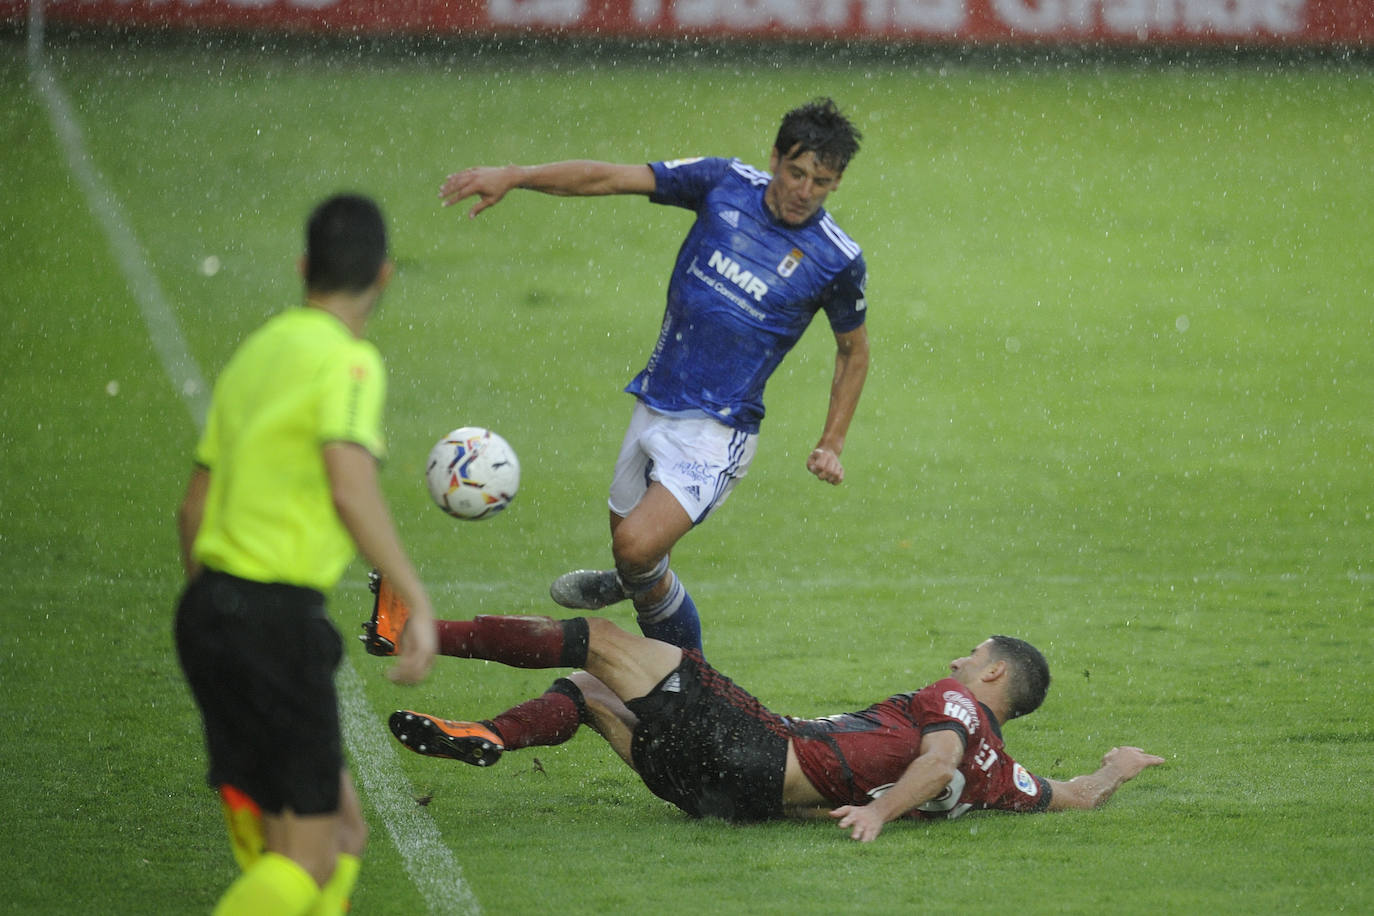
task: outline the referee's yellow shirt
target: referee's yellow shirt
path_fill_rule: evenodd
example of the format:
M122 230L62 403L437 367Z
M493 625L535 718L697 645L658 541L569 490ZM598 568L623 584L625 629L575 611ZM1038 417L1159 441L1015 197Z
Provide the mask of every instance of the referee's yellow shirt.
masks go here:
M253 581L307 586L323 591L332 589L355 553L355 545L334 509L322 451L331 442L357 442L380 460L386 453L380 423L387 388L381 356L371 343L355 338L339 318L314 307L298 307L274 317L243 342L216 381L206 426L196 451L196 462L210 470L210 484L202 522L193 549L195 557L208 567Z

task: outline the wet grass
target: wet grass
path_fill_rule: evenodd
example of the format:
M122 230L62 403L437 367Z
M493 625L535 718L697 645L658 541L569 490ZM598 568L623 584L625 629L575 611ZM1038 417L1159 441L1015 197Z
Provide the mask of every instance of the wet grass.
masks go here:
M48 49L95 164L115 194L205 373L213 374L245 332L295 298L300 218L319 197L345 186L376 194L389 214L400 272L373 330L390 368L388 490L405 537L446 613L547 612L546 581L565 569L604 560L604 488L630 403L619 391L654 340L666 272L687 216L635 200L562 201L517 194L473 223L435 205L441 177L466 164L589 156L627 160L721 153L763 164L777 115L798 100L828 92L850 108L868 137L831 209L868 253L874 363L838 490L818 486L802 469L824 412L832 348L823 327L811 332L774 378L758 461L727 507L683 543L675 563L703 609L710 657L778 710L805 716L844 711L926 682L990 631L1024 635L1045 649L1057 676L1044 710L1007 728L1008 749L1031 769L1060 779L1090 769L1112 744L1135 743L1170 757L1095 814L894 826L873 846L852 845L825 823L739 828L688 821L650 796L592 735L481 771L406 756L399 762L488 912L1024 910L1066 912L1369 910L1370 779L1357 754L1368 741L1374 504L1369 229L1374 82L1366 69L1280 60L1177 62L840 59L495 54L481 47L258 49L244 42L154 43L84 37ZM171 521L196 431L157 361L135 302L26 78L22 42L0 42L5 335L0 336L0 691L3 856L11 865L0 912L206 911L234 869L202 777L198 724L172 659L168 620L179 580ZM432 439L462 422L495 426L521 452L525 485L510 511L482 525L455 524L426 504L419 470ZM547 685L548 675L445 661L418 692L394 687L354 648L375 714L408 705L456 716L487 716ZM355 911L416 912L424 906L377 820ZM350 634L365 611L362 569L354 567L333 602L340 627Z

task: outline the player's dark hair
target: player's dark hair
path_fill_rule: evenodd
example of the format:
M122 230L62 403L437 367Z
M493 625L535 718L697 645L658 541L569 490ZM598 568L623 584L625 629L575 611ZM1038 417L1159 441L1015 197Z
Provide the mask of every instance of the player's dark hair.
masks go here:
M858 150L863 135L841 112L835 102L829 98L819 98L789 111L783 118L773 147L783 159L793 159L807 152L813 152L821 164L841 174Z
M1040 651L1025 641L1009 636L995 635L990 638L990 658L1007 662L1010 670L1008 697L1009 707L1008 718L1016 718L1033 712L1042 704L1050 684L1050 673L1048 663Z
M318 205L309 217L306 229L305 282L308 290L323 293L341 292L356 293L363 291L376 280L387 255L387 237L383 217L377 205L370 198L351 194L341 194L330 198Z

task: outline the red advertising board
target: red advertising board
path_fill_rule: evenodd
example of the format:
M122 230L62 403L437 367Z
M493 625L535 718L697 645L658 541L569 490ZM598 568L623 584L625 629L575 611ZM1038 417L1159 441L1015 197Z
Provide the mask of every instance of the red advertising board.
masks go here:
M966 43L1093 43L1119 46L1169 44L1240 46L1374 46L1374 0L45 0L0 0L0 20L22 23L40 1L43 21L71 25L128 25L154 27L463 35L533 33L569 36L641 38L730 37Z

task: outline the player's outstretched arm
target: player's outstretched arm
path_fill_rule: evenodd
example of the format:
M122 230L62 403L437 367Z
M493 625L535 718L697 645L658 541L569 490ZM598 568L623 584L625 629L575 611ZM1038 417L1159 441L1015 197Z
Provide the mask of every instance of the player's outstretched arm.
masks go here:
M1104 755L1101 767L1092 773L1076 777L1066 782L1048 780L1053 792L1049 810L1080 809L1092 809L1102 805L1126 782L1134 778L1147 767L1164 764L1165 758L1147 753L1136 747L1124 746L1113 748Z
M510 165L497 167L474 167L449 175L441 186L439 194L444 206L451 206L474 195L479 199L468 212L469 219L498 202L512 189L520 188L557 196L600 196L616 194L651 194L655 188L654 174L648 165L626 165L590 160L570 160L533 166Z
M324 458L336 511L366 560L383 575L409 610L395 665L388 672L388 677L400 684L415 684L426 677L437 653L438 644L437 631L430 601L401 543L377 481L375 458L362 446L350 443L336 443L324 447Z

